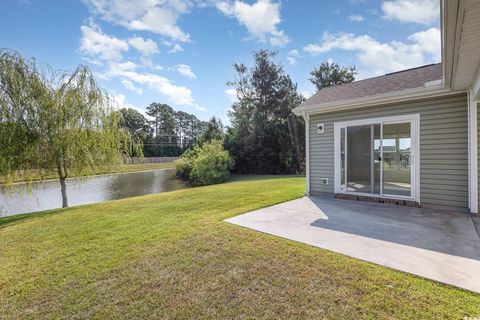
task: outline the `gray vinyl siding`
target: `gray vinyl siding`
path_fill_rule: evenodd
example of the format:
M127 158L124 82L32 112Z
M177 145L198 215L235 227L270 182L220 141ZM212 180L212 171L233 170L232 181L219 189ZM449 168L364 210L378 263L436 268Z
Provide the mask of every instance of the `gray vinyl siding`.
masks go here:
M479 175L480 175L480 131L478 128L479 128L480 120L480 113L478 109L480 106L480 104L477 103L477 157L477 167ZM478 187L477 192L480 193L480 180L480 176L478 176ZM478 207L480 210L480 194L478 196Z
M409 102L319 114L310 116L310 187L312 193L325 192L334 193L334 122L413 114L420 114L420 201L422 205L449 206L464 208L468 208L468 144L467 97L465 93L456 95ZM324 134L317 134L317 123L324 123L325 129ZM321 178L329 178L329 185L321 185Z

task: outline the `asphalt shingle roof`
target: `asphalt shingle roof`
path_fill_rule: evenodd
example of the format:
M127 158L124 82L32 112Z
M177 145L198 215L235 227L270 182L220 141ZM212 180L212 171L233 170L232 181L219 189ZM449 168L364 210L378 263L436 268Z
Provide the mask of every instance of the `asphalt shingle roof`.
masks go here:
M325 88L319 91L299 106L301 107L308 107L336 101L347 100L369 96L422 87L428 82L436 80L442 79L442 65L439 63L387 74L385 75L353 82L348 84L338 85Z

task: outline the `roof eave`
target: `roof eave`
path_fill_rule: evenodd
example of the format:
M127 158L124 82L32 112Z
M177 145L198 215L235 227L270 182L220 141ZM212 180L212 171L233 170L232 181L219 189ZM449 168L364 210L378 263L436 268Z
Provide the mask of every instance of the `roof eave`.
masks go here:
M454 91L442 85L437 85L426 88L424 87L404 90L371 96L364 97L346 100L335 101L306 107L298 107L293 109L293 113L299 116L307 114L309 115L314 114L323 113L342 110L359 108L400 102L434 97L459 93L459 91Z

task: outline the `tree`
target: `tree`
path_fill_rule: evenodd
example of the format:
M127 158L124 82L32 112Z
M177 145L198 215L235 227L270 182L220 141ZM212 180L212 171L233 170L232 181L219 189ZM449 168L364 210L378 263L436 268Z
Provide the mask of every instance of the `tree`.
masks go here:
M181 152L181 148L179 144L179 138L176 131L178 131L175 112L169 105L154 102L149 105L146 110L147 115L154 119L150 122L153 127L154 133L154 137L149 146L153 147L150 151L156 155L165 156L178 156Z
M182 149L186 146L188 131L190 114L187 113L182 111L177 111L174 115L174 116L176 123L177 132L179 144Z
M326 87L334 85L349 83L353 82L355 80L355 76L358 72L355 66L351 67L340 67L337 63L323 62L318 68L314 68L310 73L312 77L309 79L316 87L318 91Z
M229 114L231 126L227 131L225 144L235 161L236 171L244 173L285 173L299 170L303 152L303 143L300 139L298 127L302 124L300 119L292 114L291 110L303 101L303 97L297 92L297 85L293 83L290 77L284 73L283 67L274 60L277 53L275 51L261 50L254 53L255 66L250 69L242 63L234 65L236 79L228 84L236 89L238 101L233 104Z
M187 122L182 145L184 150L190 148L194 146L196 142L198 137L206 126L206 122L202 121L197 118L192 114L189 114L187 118Z
M63 208L67 206L66 179L71 176L80 176L92 173L101 168L112 166L122 162L122 155L130 156L138 145L133 140L129 132L119 127L119 114L114 111L112 102L102 89L98 86L90 70L84 66L80 66L71 73L54 74L46 67L40 68L33 59L25 59L14 51L0 51L0 110L1 150L0 173L7 184L16 175L22 175L25 180L29 181L52 171L56 173L60 182Z
M205 125L203 130L197 139L197 143L201 146L204 144L213 140L219 140L223 141L225 135L223 125L220 119L217 119L217 118L213 116Z
M176 144L177 142L177 125L175 119L175 112L169 105L165 104L155 103L151 103L146 110L146 114L154 118L151 122L154 127L155 137L155 141L163 143Z
M129 131L131 135L140 139L144 142L148 140L152 135L152 128L148 124L147 120L141 113L134 109L130 108L123 108L119 110L120 116L120 126L125 129Z

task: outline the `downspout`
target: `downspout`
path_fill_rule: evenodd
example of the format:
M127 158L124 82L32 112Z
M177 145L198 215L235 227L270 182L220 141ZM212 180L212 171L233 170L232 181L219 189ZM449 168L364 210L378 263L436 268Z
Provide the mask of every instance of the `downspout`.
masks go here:
M477 119L477 102L474 97L473 92L470 90L467 95L468 99L468 160L469 192L469 206L471 213L478 213L478 145L477 132L478 128Z
M309 123L309 116L304 109L302 115L304 119L305 123L305 160L306 166L305 164L306 178L306 190L305 195L308 196L310 195L310 144Z

